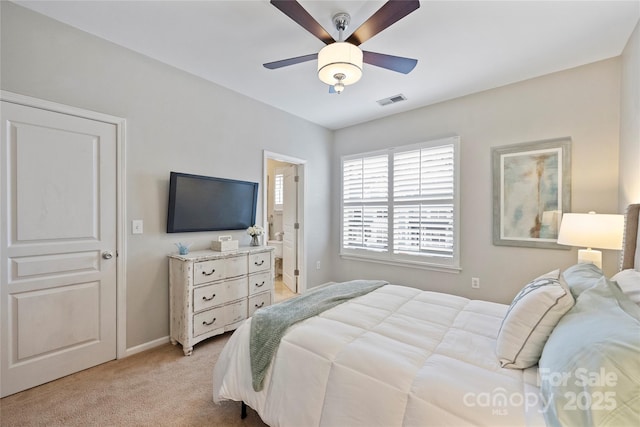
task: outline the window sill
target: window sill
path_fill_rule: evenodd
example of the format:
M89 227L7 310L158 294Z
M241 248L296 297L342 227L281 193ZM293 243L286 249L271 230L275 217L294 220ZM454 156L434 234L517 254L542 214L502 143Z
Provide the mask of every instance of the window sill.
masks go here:
M379 258L375 258L367 256L362 256L351 254L340 253L340 257L346 260L367 262L403 267L412 268L435 271L453 274L457 274L462 271L462 267L430 263L404 260L392 260Z

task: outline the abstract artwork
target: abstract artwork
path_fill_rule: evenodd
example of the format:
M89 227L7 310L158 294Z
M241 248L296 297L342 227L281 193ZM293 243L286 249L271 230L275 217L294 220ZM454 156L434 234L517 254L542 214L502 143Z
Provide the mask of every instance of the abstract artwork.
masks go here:
M557 244L558 231L563 212L569 212L571 191L570 172L571 138L558 139L496 147L492 148L493 180L493 244L498 245L520 246L544 248L570 249L566 246Z

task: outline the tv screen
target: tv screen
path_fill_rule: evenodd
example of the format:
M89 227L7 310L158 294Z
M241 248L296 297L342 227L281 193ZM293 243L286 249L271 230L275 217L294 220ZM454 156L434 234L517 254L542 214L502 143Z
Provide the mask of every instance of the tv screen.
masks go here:
M210 231L233 230L245 229L255 224L258 190L258 183L195 175L175 172L171 172L170 177L167 233Z

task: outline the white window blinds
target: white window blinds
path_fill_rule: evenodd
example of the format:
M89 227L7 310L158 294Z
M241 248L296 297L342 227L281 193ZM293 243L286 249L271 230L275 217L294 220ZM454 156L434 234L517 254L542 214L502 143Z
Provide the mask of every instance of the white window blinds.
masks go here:
M378 155L348 160L343 163L343 247L354 249L359 248L375 251L387 251L388 244L388 155Z
M344 157L342 165L343 176L342 221L342 254L398 262L423 263L457 267L458 257L456 224L457 220L457 137L406 147L399 147L381 152Z
M394 179L393 183L394 205L394 216L393 229L395 253L414 254L423 254L435 257L453 258L453 233L454 161L454 153L453 144L444 145L396 153L394 157Z
M284 174L277 169L274 182L274 210L282 210L283 204L284 178Z

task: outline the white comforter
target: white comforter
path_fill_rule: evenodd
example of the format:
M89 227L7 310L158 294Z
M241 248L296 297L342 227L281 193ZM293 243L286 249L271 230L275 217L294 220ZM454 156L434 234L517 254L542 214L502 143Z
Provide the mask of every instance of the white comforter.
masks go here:
M235 331L219 358L214 370L214 401L229 400L243 401L258 412L264 422L271 426L294 427L329 426L333 427L374 426L544 425L538 391L536 369L518 370L500 368L494 349L497 333L508 306L399 286L387 285L364 296L354 299L291 327L283 339L266 376L264 390L253 392L249 356L250 318Z

